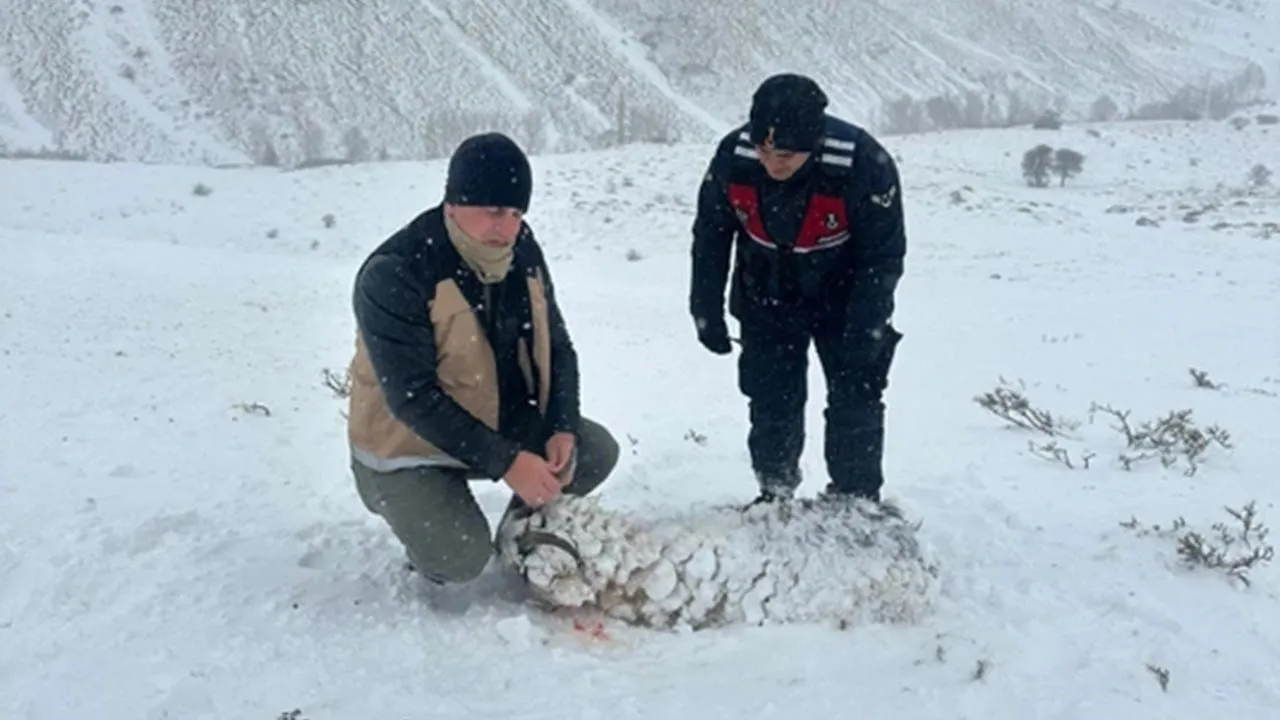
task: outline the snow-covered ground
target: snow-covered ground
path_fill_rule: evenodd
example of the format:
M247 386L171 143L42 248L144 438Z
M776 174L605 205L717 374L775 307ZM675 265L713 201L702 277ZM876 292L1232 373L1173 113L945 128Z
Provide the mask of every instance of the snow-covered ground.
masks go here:
M360 506L347 465L341 401L321 382L324 369L343 370L353 347L350 280L364 253L441 193L443 164L374 164L296 172L7 161L0 164L0 560L0 718L272 719L297 708L309 720L381 718L915 718L1274 718L1280 715L1280 573L1264 562L1242 584L1213 569L1181 565L1177 538L1141 530L1179 518L1217 543L1213 523L1239 524L1224 511L1254 501L1263 523L1276 521L1280 412L1280 195L1275 187L1245 190L1252 164L1278 165L1276 127L1160 123L926 135L890 139L905 176L911 247L896 322L905 335L889 388L888 496L901 503L941 558L941 604L917 626L739 626L691 634L610 627L607 641L564 631L534 618L483 578L467 610L438 610L400 566L404 555L385 527ZM583 362L584 411L616 432L625 453L600 502L646 515L750 499L754 490L744 450L745 408L733 378L734 361L701 350L685 312L688 231L694 192L710 146L539 157L532 221L546 247ZM1104 414L1088 422L1092 402L1132 410L1134 424L1188 408L1196 425L1226 428L1232 448L1209 447L1193 476L1153 459L1122 469L1123 437ZM974 401L1005 379L1040 408L1083 424L1058 441L1074 467L1030 452L1053 438L1010 426ZM1022 153L1039 141L1083 151L1086 171L1062 187L1027 188L1018 171ZM821 377L813 368L804 493L821 487ZM481 501L496 519L507 497L502 485L476 484ZM1197 387L1188 368L1202 369L1219 388Z

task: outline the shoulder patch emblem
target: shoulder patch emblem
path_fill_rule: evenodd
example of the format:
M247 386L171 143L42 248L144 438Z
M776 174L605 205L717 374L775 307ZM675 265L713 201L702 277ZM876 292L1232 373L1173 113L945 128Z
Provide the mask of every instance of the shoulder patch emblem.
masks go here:
M891 206L896 195L897 188L895 184L882 194L871 194L870 198L873 203L882 207L887 208Z

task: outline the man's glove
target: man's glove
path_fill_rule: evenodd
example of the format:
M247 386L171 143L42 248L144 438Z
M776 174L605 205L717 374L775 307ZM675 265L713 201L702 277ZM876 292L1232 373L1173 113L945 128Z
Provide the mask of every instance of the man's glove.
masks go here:
M721 355L731 353L731 343L724 317L720 316L709 319L698 317L695 321L699 342L712 352Z

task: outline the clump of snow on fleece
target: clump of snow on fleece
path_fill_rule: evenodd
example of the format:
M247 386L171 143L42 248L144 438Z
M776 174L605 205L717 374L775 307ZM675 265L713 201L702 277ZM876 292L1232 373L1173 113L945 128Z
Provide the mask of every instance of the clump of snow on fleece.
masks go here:
M865 501L800 501L783 506L759 505L749 508L711 506L655 518L609 510L593 498L565 496L537 511L503 524L497 537L501 558L526 578L534 595L552 607L590 607L628 623L664 629L701 629L738 624L831 623L842 627L873 622L914 623L930 614L936 599L939 571L935 554L916 536L917 527L896 510ZM576 549L582 563L560 545L520 539L557 537Z

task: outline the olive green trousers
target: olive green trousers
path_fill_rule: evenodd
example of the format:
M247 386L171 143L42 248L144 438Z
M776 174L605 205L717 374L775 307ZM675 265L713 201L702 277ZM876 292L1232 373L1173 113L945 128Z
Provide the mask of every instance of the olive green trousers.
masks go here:
M466 582L480 575L494 552L493 532L470 487L470 481L483 479L463 469L444 467L414 467L385 472L374 470L353 459L352 467L359 496L369 511L383 518L404 547L414 569L433 582L441 584ZM608 430L598 423L584 418L576 440L576 467L573 479L563 490L567 494L584 496L596 489L612 472L619 458L619 445ZM506 513L526 506L514 493Z

